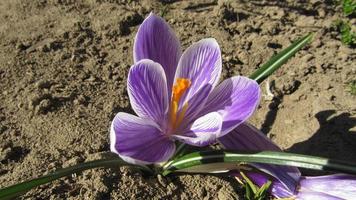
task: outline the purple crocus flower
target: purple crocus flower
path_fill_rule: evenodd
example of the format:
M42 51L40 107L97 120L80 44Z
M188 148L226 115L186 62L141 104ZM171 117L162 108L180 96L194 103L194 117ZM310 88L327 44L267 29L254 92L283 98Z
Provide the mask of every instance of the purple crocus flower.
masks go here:
M161 18L151 13L140 26L135 39L133 52L134 56L134 64L130 69L127 82L127 89L131 105L137 116L121 112L116 115L112 123L110 134L111 150L119 155L125 161L136 164L142 164L157 163L166 161L175 153L175 140L197 146L205 146L214 142L217 138L225 135L247 119L254 111L259 103L260 95L260 87L255 81L245 77L238 76L227 79L218 85L222 67L221 52L216 40L212 38L203 39L193 44L182 53L180 44L175 34L166 22Z
M264 164L251 164L262 172L244 172L247 177L257 185L260 187L270 179L272 183L269 190L272 196L279 198L288 198L302 200L352 200L356 199L356 176L340 174L314 177L306 177L302 176L298 168L294 167L274 165ZM224 148L231 150L258 151L281 151L281 149L276 145L260 131L251 125L246 123L243 123L232 131L232 132L218 139Z

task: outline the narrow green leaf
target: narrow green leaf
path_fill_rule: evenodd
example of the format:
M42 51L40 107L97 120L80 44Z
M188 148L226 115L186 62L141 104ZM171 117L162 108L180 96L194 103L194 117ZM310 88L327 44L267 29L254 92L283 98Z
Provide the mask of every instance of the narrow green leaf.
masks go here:
M86 170L100 167L104 167L108 168L113 167L117 167L127 165L137 167L144 171L152 173L148 167L144 166L137 166L129 164L117 157L116 158L97 160L83 163L73 166L66 168L60 169L54 172L32 180L27 181L14 185L1 189L0 190L0 199L2 200L7 199L11 199L24 193L31 189L36 187L53 181L62 177L66 176Z
M269 181L267 182L260 187L256 194L256 198L261 199L266 199L267 192L270 187L270 186L272 183L273 182Z
M238 164L255 163L262 163L269 164L284 165L304 168L316 170L325 170L349 173L352 174L356 174L356 163L347 162L319 157L291 153L281 152L273 152L269 151L254 153L242 153L227 151L214 150L212 151L203 151L191 153L183 156L174 160L168 165L164 167L163 172L164 175L177 171L180 172L189 171L189 168L194 167L196 172L199 165L204 166L204 164L219 163L234 163Z
M245 198L248 200L253 200L254 195L253 194L252 188L249 186L251 185L245 184Z
M251 189L253 194L256 194L258 190L258 188L246 175L242 172L240 172L240 173L242 177L246 182L246 184L247 186L245 187L249 187Z
M289 59L293 56L302 48L312 40L313 34L311 33L299 39L293 43L291 45L274 56L268 61L264 64L251 75L250 74L250 78L255 80L259 83L260 83L273 73L275 71L279 68Z
M165 16L167 13L169 9L168 5L165 5L161 7L160 15L162 18L165 17Z

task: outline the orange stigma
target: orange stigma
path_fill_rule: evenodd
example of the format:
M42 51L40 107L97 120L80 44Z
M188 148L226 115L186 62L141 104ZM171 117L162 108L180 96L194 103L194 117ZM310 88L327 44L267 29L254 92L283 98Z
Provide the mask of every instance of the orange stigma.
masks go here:
M178 116L178 108L179 102L181 98L186 91L191 85L191 81L188 79L181 78L177 78L176 83L173 87L172 90L172 98L170 106L170 121L171 127L173 130L177 128L182 121L185 113L187 109L188 105L187 103L184 105L181 111Z

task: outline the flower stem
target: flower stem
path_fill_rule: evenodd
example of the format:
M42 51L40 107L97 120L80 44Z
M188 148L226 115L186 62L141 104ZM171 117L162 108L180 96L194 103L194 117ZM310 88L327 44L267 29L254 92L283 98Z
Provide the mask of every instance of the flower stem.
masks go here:
M188 146L184 143L180 143L178 146L178 148L177 148L175 153L172 159L176 158L177 157L178 157L184 153L187 147Z
M172 161L172 160L176 159L181 156L185 153L187 147L189 147L185 144L186 143L176 142L176 146L179 146L176 149L176 150L173 156L166 162L161 165L162 168L167 168L165 167L169 166Z
M146 166L133 165L125 162L121 159L117 157L113 158L91 161L87 162L61 169L41 177L37 178L14 185L4 188L0 189L0 199L11 199L17 196L26 192L31 189L36 187L53 181L60 178L76 173L78 173L85 170L102 167L107 168L115 168L121 166L133 166L138 168L147 173L152 173L152 170Z

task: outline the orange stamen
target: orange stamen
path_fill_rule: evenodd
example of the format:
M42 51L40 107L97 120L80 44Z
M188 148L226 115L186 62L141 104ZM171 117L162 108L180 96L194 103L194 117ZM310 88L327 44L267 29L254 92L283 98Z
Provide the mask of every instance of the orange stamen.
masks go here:
M170 121L171 127L173 130L177 128L182 121L185 113L187 109L188 105L187 103L183 106L182 110L179 114L179 116L177 116L179 102L181 98L186 91L190 86L191 85L191 81L189 79L179 78L178 78L175 85L173 86L172 91L172 98L170 106Z

